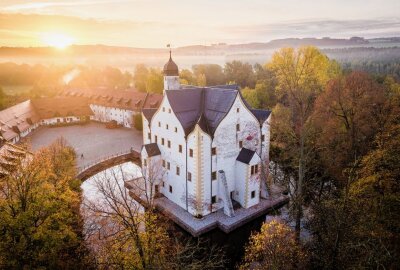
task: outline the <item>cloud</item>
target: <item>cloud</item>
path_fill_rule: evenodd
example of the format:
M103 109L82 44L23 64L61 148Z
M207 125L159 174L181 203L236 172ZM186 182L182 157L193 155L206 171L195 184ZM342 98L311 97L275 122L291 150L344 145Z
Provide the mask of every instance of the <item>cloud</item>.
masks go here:
M87 1L79 1L57 2L43 2L29 3L19 4L7 6L2 8L3 11L8 12L18 12L35 10L47 8L52 7L60 7L81 6L85 6L101 4L107 4L118 3L127 2L130 0L91 0Z
M43 35L50 34L62 34L72 37L77 44L98 44L141 47L162 47L169 42L176 46L217 43L219 42L236 43L265 42L274 39L294 37L298 38L311 37L320 37L347 38L353 36L361 36L366 38L392 36L400 36L400 18L386 19L352 20L323 20L289 21L278 23L228 26L220 27L203 23L199 24L189 21L184 23L172 22L150 21L113 20L91 19L73 16L11 13L0 13L0 46L42 46Z
M233 27L226 27L222 30L239 39L245 39L263 41L279 38L296 37L323 37L327 36L336 37L347 37L359 35L365 37L391 36L396 35L400 35L400 19L396 18L391 19L381 19L359 20L319 20L299 21L254 25L241 25Z
M98 44L141 47L163 47L166 43L179 44L186 44L191 41L188 37L201 39L205 34L198 32L190 34L191 26L181 24L154 22L138 22L123 20L111 20L89 19L71 16L47 15L38 14L0 13L0 42L0 46L44 46L41 42L45 34L60 34L72 37L75 44ZM7 37L3 36L1 33L7 33Z

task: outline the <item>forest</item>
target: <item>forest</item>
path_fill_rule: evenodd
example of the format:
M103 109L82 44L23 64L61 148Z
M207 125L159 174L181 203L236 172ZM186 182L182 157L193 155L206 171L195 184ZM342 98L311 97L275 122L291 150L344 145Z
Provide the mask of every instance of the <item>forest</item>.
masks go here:
M201 85L238 84L245 99L252 107L272 110L269 180L286 187L290 198L290 217L296 223L293 229L278 219L263 224L259 231L252 234L245 248L245 254L237 268L242 269L398 269L400 262L400 94L399 58L370 62L350 62L333 60L314 46L296 48L283 48L275 52L268 63L252 65L238 61L231 61L222 66L214 64L193 65L192 69L180 70L181 84ZM169 234L169 230L152 210L144 216L132 210L126 193L123 201L109 200L116 210L105 213L119 226L110 241L96 242L100 247L94 255L83 242L81 218L76 208L81 196L74 175L72 149L59 142L35 155L31 167L21 169L22 173L0 180L0 267L7 269L79 269L86 268L109 269L223 269L227 259L222 250L204 249L197 243L179 244ZM54 95L64 87L109 87L117 91L132 87L140 91L161 93L163 84L161 69L137 65L133 74L115 68L59 67L32 66L3 63L0 67L0 85L32 84L32 90L16 95L10 102L8 94L2 93L1 98L3 108L20 99L44 95ZM138 231L139 222L146 222L147 231ZM309 230L310 238L301 237L302 230ZM96 215L103 209L92 209ZM101 186L102 190L107 193L107 186Z

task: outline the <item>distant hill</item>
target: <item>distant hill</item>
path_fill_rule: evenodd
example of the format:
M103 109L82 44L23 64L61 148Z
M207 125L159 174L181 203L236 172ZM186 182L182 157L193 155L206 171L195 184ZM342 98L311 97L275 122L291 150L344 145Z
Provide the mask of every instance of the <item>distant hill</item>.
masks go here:
M258 63L263 64L270 60L276 50L283 47L297 47L305 45L312 45L318 47L331 58L341 62L368 61L374 61L386 59L398 59L400 48L400 37L368 39L355 37L348 39L318 38L293 38L274 40L264 43L229 44L221 43L206 46L202 45L195 45L173 48L173 56L180 69L190 68L194 65L211 63L223 66L226 62L238 60L252 64ZM99 45L74 45L62 50L50 47L31 47L27 48L17 47L0 47L0 62L10 62L18 64L41 65L86 65L96 67L104 67L108 66L117 67L125 71L133 71L137 64L144 64L150 67L162 68L168 58L168 48L140 48Z
M349 39L335 39L326 37L324 38L290 38L274 40L264 43L229 44L221 43L207 46L201 45L194 45L175 48L173 53L180 55L227 54L249 52L255 52L265 50L274 50L283 47L297 47L307 45L311 45L323 48L365 47L387 47L400 46L400 37L365 39L361 37L353 37ZM155 55L160 54L165 54L165 48L140 48L98 45L74 45L62 51L51 47L0 47L0 56L50 56L63 55L78 56L82 55L123 54L140 54L142 55L151 54Z

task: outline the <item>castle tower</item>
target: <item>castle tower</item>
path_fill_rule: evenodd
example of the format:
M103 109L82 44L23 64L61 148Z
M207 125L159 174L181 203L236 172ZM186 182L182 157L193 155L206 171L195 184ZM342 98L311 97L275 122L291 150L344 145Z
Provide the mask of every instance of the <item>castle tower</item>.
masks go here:
M176 90L180 89L179 74L178 66L176 64L172 59L171 54L171 49L170 52L170 56L169 60L164 66L163 72L164 74L164 90Z

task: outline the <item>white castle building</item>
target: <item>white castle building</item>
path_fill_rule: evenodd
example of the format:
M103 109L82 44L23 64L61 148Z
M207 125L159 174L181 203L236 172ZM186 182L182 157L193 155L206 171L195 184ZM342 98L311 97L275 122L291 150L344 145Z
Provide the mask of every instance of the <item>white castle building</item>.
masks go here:
M143 109L143 135L142 160L144 179L154 183L154 194L161 194L190 213L195 216L203 216L223 208L225 214L229 216L234 215L234 205L239 203L242 208L249 208L259 203L261 198L268 196L265 181L266 170L268 166L270 133L269 125L271 112L266 110L254 110L245 101L236 85L201 87L180 85L178 68L171 57L164 67L164 92L162 101L157 109Z

